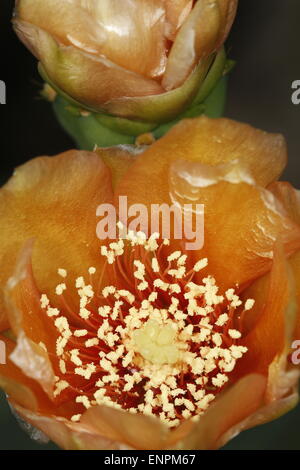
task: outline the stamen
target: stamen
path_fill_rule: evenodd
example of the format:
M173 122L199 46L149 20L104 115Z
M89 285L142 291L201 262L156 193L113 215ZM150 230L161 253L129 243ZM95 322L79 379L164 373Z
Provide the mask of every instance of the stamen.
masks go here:
M251 310L255 300L249 299L243 304L233 288L221 294L213 276L207 276L197 283L192 281L193 276L209 266L207 258L198 260L191 271L187 272L188 253L177 250L165 256L164 252L170 244L169 240L159 241L159 234L153 234L148 240L142 232L128 232L125 238L101 247L101 253L106 260L95 292L93 277L97 272L95 267L88 268L89 284L83 276L78 277L75 284L78 294L78 309L73 310L63 302L63 293L68 289L65 283L58 284L55 291L62 301L59 309L52 305L44 293L40 300L42 309L52 319L57 331L56 352L59 359L54 395L55 399L73 401L76 413L70 416L71 421L78 422L85 410L98 404L157 417L170 427L177 427L183 419L197 420L219 393L230 381L230 374L239 359L247 352L247 348L237 343L241 338L239 324L242 312ZM112 285L102 286L104 269L112 281ZM67 278L67 271L61 268L57 272L63 278ZM124 232L122 223L118 228Z

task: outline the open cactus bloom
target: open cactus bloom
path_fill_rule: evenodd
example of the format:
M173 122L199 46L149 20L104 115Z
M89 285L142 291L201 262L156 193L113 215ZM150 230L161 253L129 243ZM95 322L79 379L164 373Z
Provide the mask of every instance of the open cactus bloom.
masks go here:
M15 29L20 38L39 60L41 73L58 91L90 111L103 112L125 118L154 122L169 121L185 110L197 97L199 90L216 55L221 48L229 32L236 13L237 0L121 0L85 0L17 0L14 21ZM224 62L219 73L223 74Z
M1 250L0 338L7 346L7 363L0 366L0 385L7 393L12 406L21 417L45 433L64 449L214 449L222 446L240 431L280 416L296 405L299 370L289 359L293 340L299 338L300 244L300 194L287 183L277 181L286 163L286 148L284 139L226 119L214 120L202 117L180 122L164 137L138 155L132 147L119 147L88 152L72 151L53 157L36 158L19 168L0 192ZM114 240L101 240L96 236L97 208L102 204L118 204L120 196L128 196L128 207L140 203L150 210L153 204L174 205L184 212L187 203L204 204L204 246L200 249L187 249L185 239L175 239L173 232L166 238L143 227L138 231L128 230L121 218L116 218L116 236Z

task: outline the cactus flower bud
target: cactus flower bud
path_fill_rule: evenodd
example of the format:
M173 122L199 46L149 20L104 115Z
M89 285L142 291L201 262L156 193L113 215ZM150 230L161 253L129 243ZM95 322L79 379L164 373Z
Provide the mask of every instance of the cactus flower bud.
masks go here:
M14 21L15 31L23 42L39 60L39 68L43 77L57 91L74 104L89 111L148 124L136 132L137 135L155 127L159 124L171 121L190 107L198 104L197 96L209 71L229 32L236 12L238 0L121 0L85 0L17 0ZM217 79L223 74L225 63L223 52L223 61Z

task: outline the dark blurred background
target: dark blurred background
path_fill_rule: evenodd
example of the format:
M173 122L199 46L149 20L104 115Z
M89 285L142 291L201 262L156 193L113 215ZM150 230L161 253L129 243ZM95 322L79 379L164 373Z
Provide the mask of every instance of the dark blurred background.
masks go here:
M226 116L243 121L268 131L283 133L288 141L289 151L289 165L283 177L300 188L300 107L291 103L292 85L293 80L300 80L300 0L240 0L238 15L227 45L231 57L237 61L237 65L231 76ZM0 106L0 181L4 182L11 173L14 167L35 156L45 154L51 155L65 150L73 146L72 142L59 127L48 104L39 98L38 91L42 83L36 69L36 62L13 33L10 22L14 2L10 0L1 0L0 25L0 80L5 80L7 87L7 104ZM225 449L300 449L300 406L298 408L275 422L247 431L233 440ZM55 445L41 446L35 443L22 431L7 407L4 397L0 393L0 449L55 449Z

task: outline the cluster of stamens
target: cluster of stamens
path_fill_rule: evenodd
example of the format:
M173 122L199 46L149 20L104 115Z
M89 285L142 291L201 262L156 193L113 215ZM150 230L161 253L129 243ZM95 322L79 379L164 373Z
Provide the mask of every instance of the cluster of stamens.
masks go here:
M200 259L191 269L187 268L187 254L177 250L167 256L164 250L168 248L169 240L158 241L159 237L156 233L147 239L144 234L128 232L126 236L101 248L101 254L106 258L103 270L110 275L115 283L102 287L103 272L99 274L93 266L89 268L86 278L80 277L75 281L78 294L78 310L71 309L65 296L67 289L67 273L63 268L57 271L64 279L56 288L56 295L61 299L60 308L53 307L45 293L41 297L41 305L47 315L52 318L57 331L56 352L57 362L54 398L59 401L73 400L76 413L69 417L74 422L80 421L83 411L97 404L158 417L170 427L175 427L184 419L197 420L228 382L228 376L247 349L237 344L242 335L238 327L240 315L252 308L254 301L249 299L243 304L233 288L228 290L223 295L219 294L215 279L211 276L204 277L200 283L194 282L194 277L207 267L208 259Z

